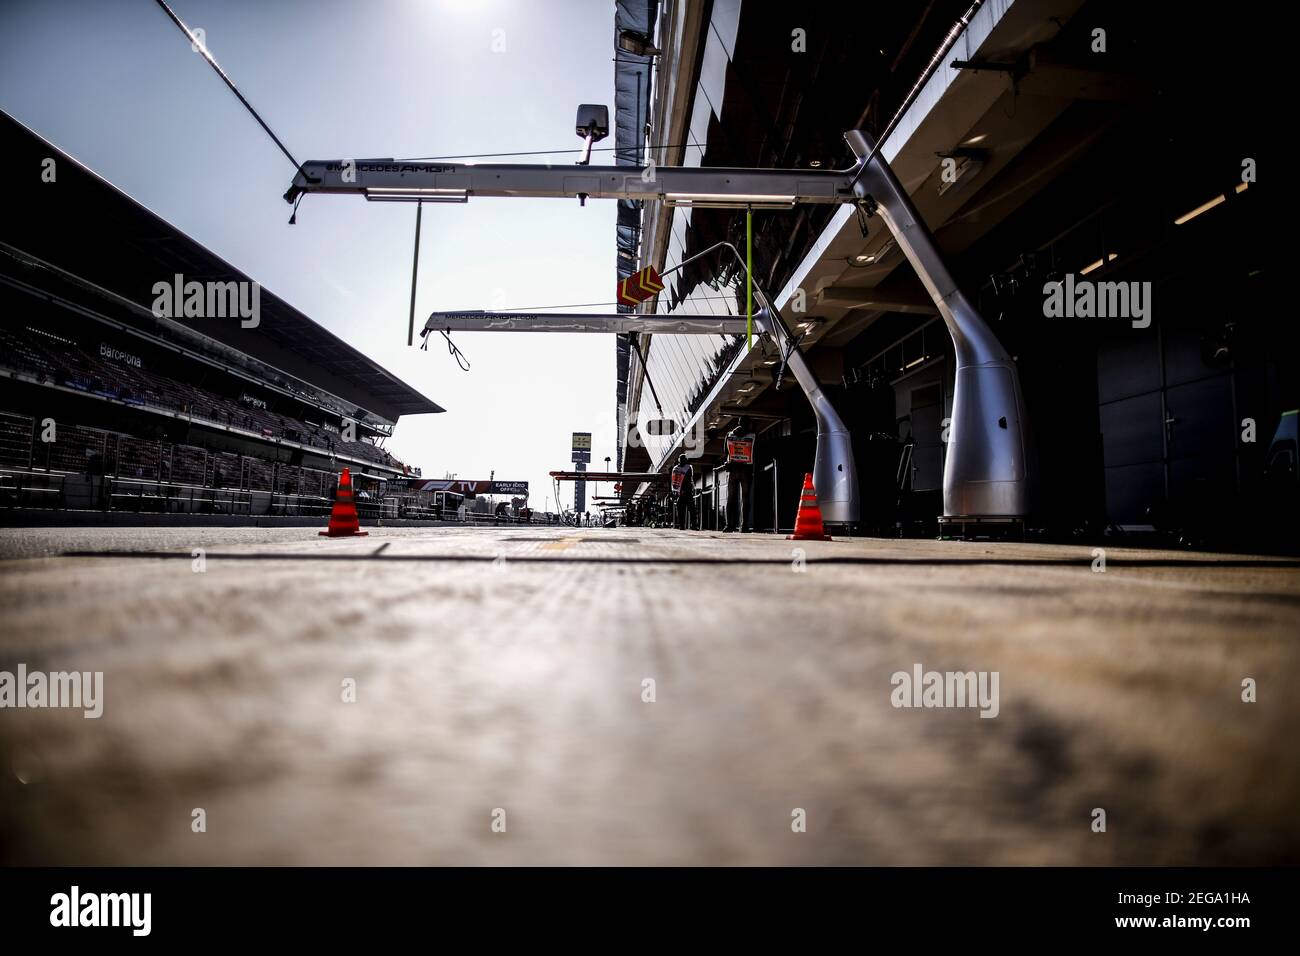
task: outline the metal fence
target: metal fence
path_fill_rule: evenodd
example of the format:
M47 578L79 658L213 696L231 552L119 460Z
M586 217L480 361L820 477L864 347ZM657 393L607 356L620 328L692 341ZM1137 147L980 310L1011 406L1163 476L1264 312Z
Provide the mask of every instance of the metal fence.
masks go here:
M0 412L0 465L11 467L26 468L30 467L33 447L33 435L34 421L32 417L5 412Z
M325 516L331 512L338 479L334 472L77 425L58 424L48 430L34 417L0 410L0 508L73 507L136 513ZM461 519L458 495L453 502L442 492L404 491L376 498L356 496L358 516L371 521L389 519L463 521L468 524L519 523L528 519L467 510Z
M107 477L104 486L104 500L109 510L143 513L178 514L224 514L253 515L253 500L250 492L237 489L204 487L152 480L112 477Z
M329 514L338 478L335 473L263 459L77 425L45 423L30 416L0 410L0 507L68 507L67 488L80 479L83 504L89 508L147 513L179 513L309 515Z
M56 473L45 473L0 469L0 507L17 508L37 508L64 507L66 503L64 483L66 476Z
M51 441L45 441L42 427L32 416L0 411L0 467L153 481L173 484L219 487L251 491L262 490L321 496L331 493L337 478L334 473L160 440L144 439L122 433L76 425L61 424L51 427Z

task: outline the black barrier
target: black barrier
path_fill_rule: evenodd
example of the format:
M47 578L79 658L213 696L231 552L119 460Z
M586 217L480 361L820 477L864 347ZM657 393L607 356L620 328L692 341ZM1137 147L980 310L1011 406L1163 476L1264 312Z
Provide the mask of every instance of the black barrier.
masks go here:
M497 947L513 933L539 947L549 939L618 938L666 944L688 930L693 940L727 939L729 951L748 938L772 944L784 936L806 953L837 939L873 947L884 941L912 944L914 952L934 952L934 942L958 941L972 952L994 952L1001 943L1104 940L1165 948L1197 940L1225 949L1283 938L1292 921L1297 869L1009 868L880 869L580 870L542 873L527 869L71 868L0 870L0 912L6 941L129 944L146 937L165 945L202 940L206 949L222 942L292 940L298 950L308 942L400 941L435 930L445 940L487 930Z

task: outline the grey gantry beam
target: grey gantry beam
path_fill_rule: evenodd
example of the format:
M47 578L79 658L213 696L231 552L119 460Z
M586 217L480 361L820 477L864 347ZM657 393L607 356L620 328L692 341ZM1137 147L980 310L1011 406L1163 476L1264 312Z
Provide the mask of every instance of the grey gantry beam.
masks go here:
M603 333L625 333L725 335L746 333L746 320L742 317L684 316L653 313L611 313L597 314L562 312L506 312L464 310L433 312L426 321L425 332L450 331Z
M292 204L306 193L360 194L371 200L400 201L466 202L470 196L655 200L681 205L768 208L788 208L798 203L834 204L854 201L853 171L748 169L733 168L540 165L519 164L477 165L385 159L353 160L311 160L303 163L284 198Z

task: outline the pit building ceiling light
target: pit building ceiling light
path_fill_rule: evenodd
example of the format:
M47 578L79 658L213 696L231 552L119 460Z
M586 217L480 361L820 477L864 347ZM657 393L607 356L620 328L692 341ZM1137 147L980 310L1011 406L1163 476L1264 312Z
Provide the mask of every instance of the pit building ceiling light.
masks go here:
M1099 268L1103 265L1103 260L1099 259L1094 262L1084 267L1080 271L1080 275L1086 275ZM1106 257L1104 261L1109 262L1117 259L1117 254L1113 253L1109 253Z
M1221 194L1216 197L1178 218L1174 221L1176 225L1182 225L1205 212L1226 201L1226 196Z

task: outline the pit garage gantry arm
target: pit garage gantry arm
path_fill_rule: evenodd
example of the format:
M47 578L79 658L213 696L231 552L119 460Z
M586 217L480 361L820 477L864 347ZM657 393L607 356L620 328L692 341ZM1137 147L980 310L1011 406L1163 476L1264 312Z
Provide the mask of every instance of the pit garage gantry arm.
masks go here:
M860 521L859 487L850 434L829 397L808 366L794 338L760 282L752 282L760 307L755 319L761 331L767 331L778 344L787 367L792 371L813 408L818 428L813 475L824 520L833 525L851 527ZM434 331L470 330L501 331L632 332L658 334L746 334L746 321L740 318L643 313L585 314L562 313L542 314L481 312L435 312L429 317L422 336ZM732 243L721 241L691 256L662 274L666 275L725 247L744 270L746 261Z
M304 193L362 194L370 201L411 201L466 202L470 196L658 200L674 204L700 206L789 208L796 203L838 203L855 201L852 171L680 167L590 166L521 164L473 165L376 159L311 161L303 163L284 199L293 204Z
M858 162L848 170L795 170L648 166L475 165L381 160L337 160L304 162L284 198L294 204L306 193L360 194L373 201L467 202L470 196L568 197L662 201L667 204L712 208L789 208L798 203L861 204L880 213L944 319L954 344L956 368L953 414L945 463L944 512L950 518L1025 516L1029 507L1029 467L1027 423L1017 369L986 323L956 286L925 223L879 151L861 130L844 134ZM826 520L843 525L858 521L858 488L848 432L812 373L769 298L760 294L760 323L777 339L791 370L809 396L819 421L819 439L814 478Z

